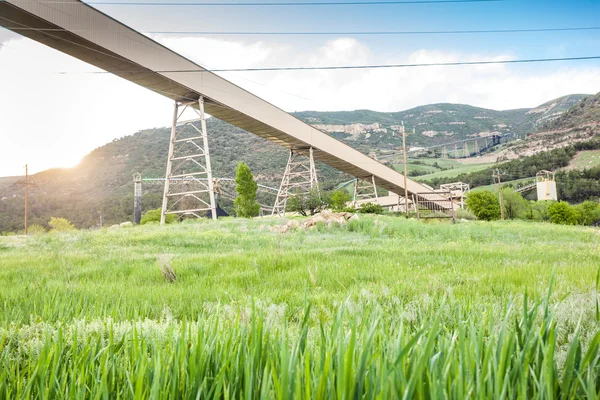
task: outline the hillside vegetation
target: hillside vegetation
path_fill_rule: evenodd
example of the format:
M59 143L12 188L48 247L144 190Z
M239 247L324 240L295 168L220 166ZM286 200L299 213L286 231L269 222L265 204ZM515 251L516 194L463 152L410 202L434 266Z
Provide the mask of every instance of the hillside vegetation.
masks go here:
M517 158L526 155L530 155L571 145L579 142L586 141L600 134L600 92L598 94L586 97L577 104L561 114L546 122L524 140L515 142L513 145L497 154L500 158L509 159Z
M589 96L582 99L577 105L572 107L559 116L543 125L539 130L557 130L573 128L591 124L598 124L600 121L600 92L594 96Z
M536 398L594 398L599 366L596 274L600 259L600 236L595 229L525 223L425 223L397 218L364 216L345 225L277 233L270 232L265 226L286 223L279 219L203 221L165 226L146 226L127 229L0 238L0 382L0 397L13 399L107 397L242 398L464 398L475 392L483 397Z

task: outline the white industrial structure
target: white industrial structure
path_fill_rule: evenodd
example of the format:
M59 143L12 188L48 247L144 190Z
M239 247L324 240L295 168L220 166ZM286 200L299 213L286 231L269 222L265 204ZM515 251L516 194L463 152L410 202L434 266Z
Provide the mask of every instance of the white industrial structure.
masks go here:
M557 193L556 183L555 178L555 173L547 170L542 170L536 174L536 179L537 197L538 201L547 200L558 200Z

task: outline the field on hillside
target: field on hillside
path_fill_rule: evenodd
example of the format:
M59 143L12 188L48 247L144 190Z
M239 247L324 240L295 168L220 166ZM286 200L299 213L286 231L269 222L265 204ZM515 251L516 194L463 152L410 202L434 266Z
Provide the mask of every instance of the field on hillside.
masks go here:
M600 387L600 328L597 304L597 275L600 264L600 233L597 229L522 222L422 222L395 217L363 216L340 227L319 225L314 229L275 233L269 227L287 222L277 219L202 221L172 225L0 238L0 398L58 398L62 397L151 398L365 398L520 397L524 398L595 397Z
M408 176L417 181L426 181L433 178L457 176L462 173L468 173L482 170L494 164L487 162L465 164L460 160L437 158L408 158L407 165ZM393 164L394 169L402 173L403 169L403 164ZM416 172L420 175L416 176L411 173Z
M572 160L569 164L568 169L574 169L591 168L600 165L600 150L587 150L585 151L579 151Z

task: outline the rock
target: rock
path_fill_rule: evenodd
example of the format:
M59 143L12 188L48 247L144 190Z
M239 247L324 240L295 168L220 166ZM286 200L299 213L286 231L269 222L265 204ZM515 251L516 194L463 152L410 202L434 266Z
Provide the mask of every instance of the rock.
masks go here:
M348 219L351 220L358 220L359 218L358 214L354 214Z
M326 220L323 216L319 215L315 215L312 219L313 223L314 221L314 225L315 225L320 222L325 222Z
M124 222L120 224L120 227L126 228L133 227L133 223L131 222Z
M120 229L121 227L121 225L117 224L111 226L107 229L109 230L113 230Z

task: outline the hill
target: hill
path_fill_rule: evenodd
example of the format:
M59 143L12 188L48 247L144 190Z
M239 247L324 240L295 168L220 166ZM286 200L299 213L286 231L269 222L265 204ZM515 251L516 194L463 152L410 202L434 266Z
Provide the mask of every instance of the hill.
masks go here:
M562 111L559 115L554 116L551 120L547 120L524 140L515 142L512 146L497 154L497 157L504 159L515 159L523 156L532 155L542 151L547 151L563 147L587 140L600 134L600 92L598 94L586 97L566 111Z
M64 217L72 221L80 228L98 226L101 213L106 225L131 220L133 198L132 177L135 172L141 172L144 178L159 178L164 176L170 130L166 128L145 130L113 141L91 152L75 168L49 170L33 175L32 180L35 185L30 192L30 223L45 225L51 216ZM428 105L396 113L382 113L366 110L347 112L300 112L295 115L367 154L379 153L397 148L402 143L398 131L401 120L408 126L415 125L416 134L408 137L409 145L424 145L475 136L482 132L497 129L502 132L525 132L539 123L540 119L563 110L566 104L577 101L582 95L571 95L530 110L495 111L465 105L447 104ZM207 121L212 158L214 177L233 177L237 161L244 161L249 165L260 183L278 187L288 155L284 149L256 136L216 119L211 118ZM22 177L0 178L0 232L22 230L23 210L23 188L15 183ZM352 178L319 163L317 171L327 190L336 183ZM160 207L162 188L156 185L144 187L143 206L145 210ZM442 176L457 175L432 165L429 172L444 172ZM465 170L459 165L451 165L459 171L473 170L470 166Z
M322 112L308 111L295 113L297 117L338 138L352 143L366 151L378 153L401 146L400 126L402 121L409 132L414 128L415 134L407 136L407 145L425 147L476 137L494 132L511 135L516 139L536 130L538 126L559 116L587 95L575 94L556 99L532 109L522 109L499 111L459 104L435 104L422 106L399 112L387 113L365 110L334 112Z

